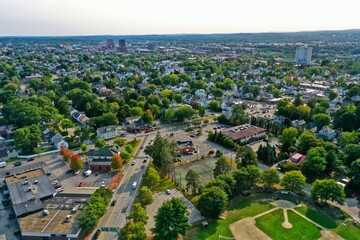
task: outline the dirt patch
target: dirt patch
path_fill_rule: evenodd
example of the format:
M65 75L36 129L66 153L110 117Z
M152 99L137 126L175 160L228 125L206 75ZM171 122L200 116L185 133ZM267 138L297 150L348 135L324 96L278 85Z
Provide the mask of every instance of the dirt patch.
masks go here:
M321 240L343 240L345 239L341 237L335 233L329 230L323 230L321 231L322 237L318 239Z
M249 217L236 222L230 225L230 229L236 240L245 240L243 239L250 240L270 240L272 239L268 236L258 228L255 226L255 222L254 218L250 217Z

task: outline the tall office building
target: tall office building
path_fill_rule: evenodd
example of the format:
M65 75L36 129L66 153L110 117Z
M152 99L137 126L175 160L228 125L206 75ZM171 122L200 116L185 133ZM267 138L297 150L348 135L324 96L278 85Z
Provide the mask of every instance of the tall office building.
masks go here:
M119 52L127 52L126 46L125 43L125 39L120 39L119 42Z
M312 52L312 47L304 46L302 47L298 47L296 48L296 52L295 61L298 63L306 64L310 64L311 60Z
M114 49L115 47L115 45L113 39L108 39L107 42L107 47L110 49Z
M119 42L119 46L120 48L123 47L125 48L125 39L120 39Z

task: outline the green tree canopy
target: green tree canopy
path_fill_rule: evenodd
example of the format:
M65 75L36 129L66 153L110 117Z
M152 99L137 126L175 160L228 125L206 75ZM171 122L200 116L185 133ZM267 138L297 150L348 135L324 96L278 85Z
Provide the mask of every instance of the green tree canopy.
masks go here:
M216 186L215 186L208 188L204 189L199 199L198 203L198 207L203 216L208 217L218 217L225 209L227 205L228 201L228 197L226 193L220 188Z
M284 177L282 178L280 183L282 187L283 187L287 190L295 192L300 192L303 186L304 187L306 183L306 177L299 171L288 171L290 172L286 172Z
M317 180L312 184L311 191L311 195L314 200L318 200L326 202L329 200L335 202L339 204L344 204L345 200L345 194L343 189L341 185L338 184L335 180L331 179L325 179L323 180Z
M222 174L225 174L231 171L231 167L224 156L221 156L216 162L215 167L213 171L214 177L216 177Z
M155 216L155 227L151 230L155 235L155 240L177 240L180 234L184 236L186 231L191 225L189 222L189 212L186 206L183 201L177 198L172 198L171 200L164 202L162 206L158 210Z

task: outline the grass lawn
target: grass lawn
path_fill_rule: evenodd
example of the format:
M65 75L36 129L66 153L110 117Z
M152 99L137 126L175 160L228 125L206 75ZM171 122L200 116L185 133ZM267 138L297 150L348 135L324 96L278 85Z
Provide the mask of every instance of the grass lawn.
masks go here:
M333 217L324 212L324 211L314 207L309 207L304 204L302 204L302 206L295 209L310 219L322 226L331 230L347 240L358 240L360 235L360 228L359 228L355 226L350 222L348 222L344 224L344 220L337 220Z
M315 240L321 237L320 229L297 214L290 210L288 212L289 222L294 226L290 229L286 229L282 227L282 223L284 222L284 218L283 209L279 209L256 219L256 226L264 232L270 237L274 240L291 240L296 239L311 240Z
M273 208L273 206L269 204L265 204L253 202L251 201L258 197L254 196L246 197L240 197L234 200L230 205L228 209L227 216L226 220L208 220L209 225L207 229L203 229L201 225L194 226L187 231L186 236L188 239L205 240L218 240L219 234L229 237L233 236L230 230L229 225L237 221L247 217L254 216L258 214Z

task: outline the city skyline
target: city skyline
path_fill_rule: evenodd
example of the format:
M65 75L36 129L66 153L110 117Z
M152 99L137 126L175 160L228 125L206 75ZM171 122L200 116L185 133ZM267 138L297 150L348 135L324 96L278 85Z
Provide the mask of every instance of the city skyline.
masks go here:
M344 0L341 5L332 5L323 0L315 1L306 0L299 4L295 5L289 1L281 0L268 1L260 0L241 2L233 0L217 1L193 1L187 0L170 3L164 0L146 1L141 0L123 3L115 0L98 1L94 0L79 0L75 1L67 0L50 1L44 0L32 0L26 1L18 0L6 1L2 0L0 4L0 36L60 36L83 35L136 35L159 34L192 34L223 33L289 32L306 31L360 29L360 15L356 14L360 3L354 0Z

